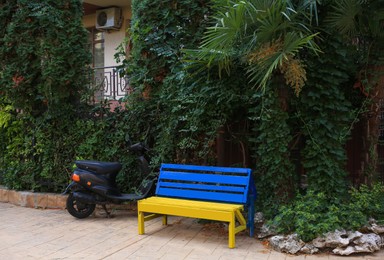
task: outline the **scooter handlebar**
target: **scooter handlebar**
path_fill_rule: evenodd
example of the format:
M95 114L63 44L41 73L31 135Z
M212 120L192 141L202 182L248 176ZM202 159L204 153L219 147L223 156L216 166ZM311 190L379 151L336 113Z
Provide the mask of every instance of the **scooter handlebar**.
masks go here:
M149 151L149 150L143 143L139 142L139 143L134 144L129 147L129 150L135 152L141 152L141 153Z

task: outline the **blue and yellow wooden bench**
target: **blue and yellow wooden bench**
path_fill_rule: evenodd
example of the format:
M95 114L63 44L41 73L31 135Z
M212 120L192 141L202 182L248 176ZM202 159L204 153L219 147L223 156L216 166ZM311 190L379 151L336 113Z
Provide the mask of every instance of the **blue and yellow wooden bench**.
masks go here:
M163 217L163 225L167 225L167 215L170 215L195 218L220 221L229 223L229 248L235 248L235 234L240 232L249 228L249 234L253 237L254 229L254 207L256 196L256 190L251 170L247 168L238 168L171 164L162 164L156 189L156 196L151 197L138 201L138 224L139 234L144 234L144 222L157 217ZM243 215L244 206L246 207L248 215L247 222Z

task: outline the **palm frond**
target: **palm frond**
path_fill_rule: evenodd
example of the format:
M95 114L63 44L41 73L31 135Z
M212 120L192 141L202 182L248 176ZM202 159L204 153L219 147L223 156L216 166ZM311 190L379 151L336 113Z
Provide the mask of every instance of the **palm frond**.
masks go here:
M365 26L369 29L368 33L374 38L376 38L380 40L383 40L384 36L384 1L382 0L378 0L374 1L370 1L372 2L367 6L363 6L363 12L362 16L366 18L366 22L367 26ZM363 20L365 19L361 19L359 20Z
M202 42L201 47L197 50L186 50L185 52L190 55L191 64L203 65L206 70L216 65L219 69L219 76L224 71L230 74L232 66L238 62L242 62L247 68L247 74L250 82L264 89L269 79L280 66L288 60L293 60L294 56L303 48L307 48L316 51L320 50L313 40L317 35L311 33L305 23L309 22L303 14L287 1L277 0L239 0L237 1L222 1L231 4L225 8L219 5L217 13L216 12L214 25L208 28ZM297 84L293 80L288 81L295 85L298 90L303 83ZM296 77L303 81L304 77ZM296 62L297 68L302 69Z
M232 61L241 51L237 46L237 42L242 42L242 38L247 37L248 31L250 27L248 25L259 11L250 1L229 1L232 5L228 7L225 11L222 10L217 13L214 18L216 22L214 26L208 27L206 33L203 38L202 43L198 51L194 53L197 60L206 61L206 66L209 67L216 64L219 68L219 74L223 69L229 73L232 65Z
M299 10L303 11L304 14L307 13L309 14L308 19L310 23L311 24L313 20L314 19L317 25L319 23L318 10L318 4L322 3L321 2L320 0L302 0L299 5L298 8Z
M258 16L257 21L258 19L258 27L257 31L258 37L261 42L266 42L279 37L279 34L283 32L286 25L284 22L284 15L281 14L285 12L285 6L283 2L279 0L275 5L268 8L263 11L265 12Z
M356 35L358 27L358 17L361 16L362 10L361 0L338 0L335 4L326 21L328 23L334 28L342 34L351 36Z

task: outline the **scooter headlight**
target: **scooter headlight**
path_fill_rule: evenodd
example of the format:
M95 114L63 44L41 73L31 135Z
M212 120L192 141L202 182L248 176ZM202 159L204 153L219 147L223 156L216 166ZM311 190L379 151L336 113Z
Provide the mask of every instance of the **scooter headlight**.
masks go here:
M78 174L74 173L71 175L71 179L76 182L80 182L80 176Z

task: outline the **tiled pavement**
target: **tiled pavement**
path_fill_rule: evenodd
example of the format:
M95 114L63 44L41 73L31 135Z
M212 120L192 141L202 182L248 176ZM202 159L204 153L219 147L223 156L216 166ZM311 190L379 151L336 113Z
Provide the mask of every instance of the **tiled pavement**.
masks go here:
M138 235L136 210L120 210L113 213L114 217L109 219L102 216L102 211L98 211L96 215L82 220L76 219L61 209L38 209L22 207L0 202L0 259L153 259L231 259L277 260L284 259L288 260L311 259L384 259L384 250L372 255L364 255L349 257L340 257L326 254L293 256L271 251L258 240L249 237L244 233L236 236L236 249L227 249L227 234L221 227L213 224L205 225L198 223L193 219L170 217L169 221L170 225L166 227L161 225L161 219L151 221L146 223L146 235Z

